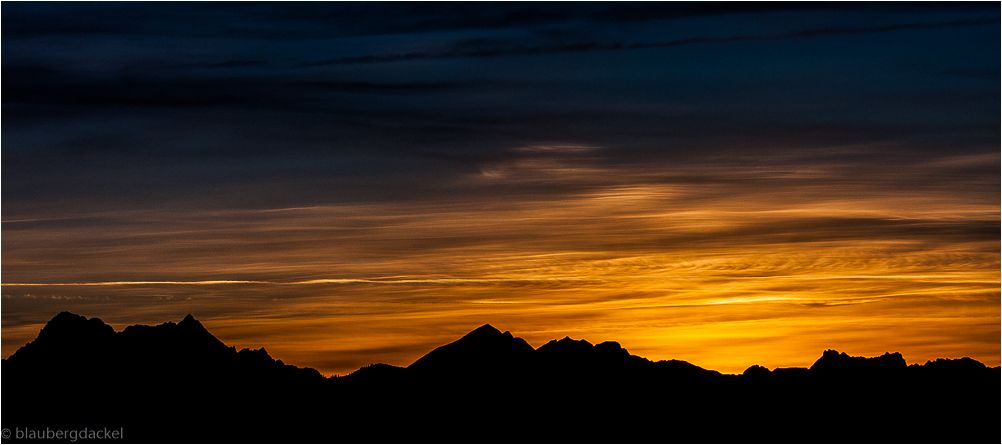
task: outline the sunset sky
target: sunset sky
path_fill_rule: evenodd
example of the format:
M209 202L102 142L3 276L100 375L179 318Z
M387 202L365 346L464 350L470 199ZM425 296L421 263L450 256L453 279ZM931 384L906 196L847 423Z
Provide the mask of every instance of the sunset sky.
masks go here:
M487 322L537 345L567 335L596 342L615 339L633 353L653 359L678 359L727 373L751 366L808 366L828 347L863 356L899 350L909 362L965 356L1000 365L1000 16L997 4L344 4L310 3L37 4L4 2L2 10L2 353L7 358L60 310L101 318L116 327L178 320L190 312L230 346L262 347L286 362L340 375L374 361L403 365Z

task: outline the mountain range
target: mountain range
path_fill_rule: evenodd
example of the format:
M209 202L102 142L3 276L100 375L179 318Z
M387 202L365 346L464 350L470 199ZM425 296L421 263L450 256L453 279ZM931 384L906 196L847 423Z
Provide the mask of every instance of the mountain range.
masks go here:
M263 348L237 350L222 343L191 315L176 323L130 326L119 332L100 320L64 312L49 320L37 337L2 362L3 429L21 429L122 428L125 442L232 443L332 443L416 442L513 443L704 443L735 442L998 443L1000 439L1000 370L969 358L945 359L910 365L897 352L866 359L827 349L809 368L766 368L755 364L739 375L724 374L678 360L654 361L633 355L616 342L591 343L566 337L534 348L524 340L486 324L404 367L375 363L344 376L326 377L314 369L293 366L272 358Z

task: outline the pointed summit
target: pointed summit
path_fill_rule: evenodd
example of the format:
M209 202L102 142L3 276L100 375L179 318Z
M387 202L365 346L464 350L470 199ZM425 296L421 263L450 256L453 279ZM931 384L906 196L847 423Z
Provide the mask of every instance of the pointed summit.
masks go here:
M188 341L198 343L207 347L219 349L224 348L224 344L211 333L196 319L189 313L177 324L175 329L177 330L179 339L185 339Z
M510 337L512 335L508 332L502 333L501 331L489 324L485 324L464 335L459 341L467 340L469 341L503 337L506 335Z
M423 370L439 370L447 372L462 371L498 371L529 360L534 350L524 339L514 337L509 331L502 332L489 324L485 324L467 334L455 342L439 347L411 364L408 368Z
M485 324L475 329L466 335L481 334L501 334L501 331L494 327L490 324Z
M177 325L177 327L183 330L191 331L196 332L204 332L208 333L207 329L196 319L190 314L187 314Z
M228 348L189 313L179 323L169 322L154 326L142 325L132 325L127 327L121 332L120 339L123 343L147 345L147 349L161 351L161 353L179 353L193 355L212 356Z

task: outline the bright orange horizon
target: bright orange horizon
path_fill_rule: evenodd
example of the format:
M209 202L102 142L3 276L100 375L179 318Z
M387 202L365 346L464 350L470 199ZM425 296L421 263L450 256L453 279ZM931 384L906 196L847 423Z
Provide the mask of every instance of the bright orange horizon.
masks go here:
M897 350L910 362L965 355L997 367L1002 353L1000 282L1000 121L1000 13L997 5L770 3L473 3L423 7L338 2L232 8L211 4L82 3L74 5L3 3L2 260L2 355L9 356L60 310L101 318L115 326L176 321L191 312L229 345L264 348L286 362L341 374L373 362L403 365L487 322L535 344L562 337L619 341L634 354L654 359L678 359L729 373L751 366L808 366L828 347L867 357Z
M35 335L43 322L62 309L99 317L119 328L129 324L175 321L192 312L226 343L240 347L265 347L278 359L330 373L345 373L374 361L402 365L486 322L510 331L536 345L567 335L596 342L615 339L635 354L654 359L678 359L733 374L755 363L769 367L808 366L827 347L865 356L900 351L911 362L966 355L992 366L999 366L999 241L989 234L998 230L999 206L994 202L906 190L871 190L868 184L815 188L789 177L809 169L798 165L785 171L741 172L772 184L759 190L642 182L650 174L633 172L636 184L615 183L552 199L329 206L243 211L208 210L183 214L156 211L91 215L93 226L69 231L38 229L36 223L4 222L4 357ZM541 175L570 182L579 179L579 168L559 168L547 153L545 161L508 166L505 175L485 174L468 178L471 186L526 180ZM808 182L833 180L815 167ZM622 179L626 172L598 171L589 173ZM52 258L68 259L40 270L35 266ZM992 159L957 159L953 162L999 162Z

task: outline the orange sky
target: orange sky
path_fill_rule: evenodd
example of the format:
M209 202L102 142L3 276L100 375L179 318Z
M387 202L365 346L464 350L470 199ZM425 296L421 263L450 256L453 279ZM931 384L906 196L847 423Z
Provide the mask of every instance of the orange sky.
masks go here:
M909 362L965 356L1000 365L1000 53L999 5L817 3L703 4L600 2L573 4L469 3L413 8L391 3L311 2L238 8L209 3L5 3L3 9L2 241L0 245L2 356L9 356L61 310L100 318L116 327L177 321L191 312L228 345L266 349L285 362L342 374L374 361L403 365L487 322L535 344L562 337L619 341L633 353L653 359L678 359L725 372L740 372L750 365L809 366L829 347L860 356L900 351Z
M865 165L816 164L785 157L751 165L704 164L698 170L715 181L668 181L658 169L590 162L598 148L563 144L521 148L525 156L486 168L457 182L456 190L482 190L545 179L548 184L572 184L567 193L467 199L460 193L423 201L350 204L252 210L142 210L72 215L73 225L50 219L3 221L3 356L34 337L43 322L62 309L98 317L116 326L177 320L190 311L228 345L266 348L274 357L329 373L344 373L371 362L407 365L427 351L487 322L538 345L563 335L595 341L618 340L633 353L653 359L680 359L723 372L740 372L749 365L808 366L828 347L863 356L898 350L912 363L939 357L970 356L995 367L1000 363L999 194L893 186L972 165L999 164L998 154L917 162L898 172L867 170Z

